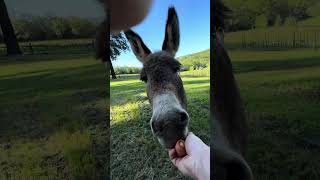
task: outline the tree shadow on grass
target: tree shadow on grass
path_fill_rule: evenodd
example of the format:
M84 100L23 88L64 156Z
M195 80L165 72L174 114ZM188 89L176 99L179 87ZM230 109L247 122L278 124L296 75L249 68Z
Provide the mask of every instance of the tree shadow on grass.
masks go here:
M276 178L285 179L317 179L320 174L313 169L318 169L320 165L319 162L320 157L318 152L320 147L313 147L304 140L304 136L301 129L297 132L297 122L287 118L286 114L276 114L264 112L249 112L248 117L251 131L250 136L250 143L248 149L248 159L254 172L258 177L272 179Z
M5 65L10 64L10 65L21 64L26 64L32 62L36 62L53 61L62 60L60 61L68 60L84 58L88 58L93 59L94 57L94 55L82 54L67 54L66 52L66 54L44 55L31 55L13 56L0 56L1 59L0 62L1 65Z
M95 177L103 179L107 178L109 173L108 166L109 150L108 137L108 100L109 92L107 88L108 79L105 76L106 72L103 66L98 64L94 65L88 65L80 64L79 67L68 68L68 66L61 69L58 63L59 68L43 67L39 70L37 66L29 71L10 75L0 76L0 82L1 86L0 93L0 156L8 154L13 155L3 159L0 157L0 179L3 177L2 172L6 174L10 177L37 179L46 177L54 179L83 179ZM10 65L19 64L18 68L23 68L24 62L27 66L29 62L43 62L60 59L63 60L75 59L74 64L80 56L40 56L30 56L29 60L24 56L19 59L7 59L6 62L0 62L3 65ZM82 138L88 138L86 144L83 144ZM14 156L17 154L27 158L19 158ZM70 136L76 136L71 139ZM83 58L88 57L86 54Z
M25 76L0 79L0 83L7 87L1 90L0 94L1 124L0 133L2 138L9 139L16 137L20 137L37 138L49 135L64 128L70 128L74 130L86 127L90 121L84 122L89 117L84 117L82 112L87 110L86 105L93 104L97 104L101 101L105 101L108 96L106 85L107 81L104 75L105 71L100 65L93 65L83 67L43 72L42 70L41 74L37 74ZM105 113L106 109L101 110L96 110L98 117L102 122L108 117ZM106 103L104 107L100 108L107 108ZM90 114L94 112L86 112Z
M314 169L319 169L320 165L319 163L320 157L318 152L319 150L319 123L317 123L319 118L317 111L318 107L317 101L319 85L319 73L308 73L309 69L305 69L297 70L297 74L293 68L291 71L279 72L271 71L249 74L245 74L246 78L240 78L239 84L242 85L241 93L246 103L246 109L249 111L248 116L250 131L249 144L247 157L256 177L263 179L317 179L320 174Z
M286 70L302 68L313 67L319 67L320 65L320 58L314 57L312 58L297 58L283 59L265 60L251 61L253 60L247 61L234 61L233 64L234 69L235 73L245 73L259 71L263 71L282 70Z

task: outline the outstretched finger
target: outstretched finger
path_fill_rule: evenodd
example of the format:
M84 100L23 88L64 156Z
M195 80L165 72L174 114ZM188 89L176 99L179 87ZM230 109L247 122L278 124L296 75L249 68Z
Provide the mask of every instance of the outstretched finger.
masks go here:
M171 149L168 151L169 155L169 156L171 160L175 158L176 158L176 153L175 149Z

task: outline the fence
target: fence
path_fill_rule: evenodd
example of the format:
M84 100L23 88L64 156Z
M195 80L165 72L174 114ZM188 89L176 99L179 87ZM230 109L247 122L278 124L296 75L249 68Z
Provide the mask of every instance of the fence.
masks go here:
M270 30L266 29L260 30L255 30L238 32L227 34L226 37L225 42L227 46L232 47L242 48L249 49L279 49L302 48L312 48L316 50L320 48L320 27L299 27L294 28L275 28Z
M209 68L205 68L205 69L196 70L184 71L180 73L181 76L190 77L206 77L210 76L210 70Z
M272 38L268 38L270 37L270 33L264 33L265 40L253 40L247 39L247 35L244 33L242 37L241 46L243 48L267 48L265 49L272 48L286 48L284 49L293 48L311 48L318 49L320 46L319 39L320 41L320 33L318 32L311 33L303 32L305 33L299 32L293 32L292 35L291 39L284 40ZM313 37L313 39L311 38L309 37Z

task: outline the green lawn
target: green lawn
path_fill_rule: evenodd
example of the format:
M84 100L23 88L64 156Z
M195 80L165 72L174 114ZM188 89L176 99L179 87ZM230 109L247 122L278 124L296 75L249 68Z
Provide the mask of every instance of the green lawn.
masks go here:
M320 51L306 50L274 51L230 51L231 56L243 99L245 103L249 121L250 129L249 144L247 158L257 179L320 179L320 117L319 113L320 101Z
M312 26L319 26L320 24L320 16L314 16L316 17L309 18L303 21L299 22L299 25ZM317 6L320 8L320 4L319 2ZM319 12L320 11L316 12L319 13Z
M184 179L184 177L175 169L170 161L166 150L160 146L159 142L153 137L149 123L152 113L151 107L146 96L144 83L140 81L138 75L131 75L126 77L122 77L118 80L111 81L111 169L111 179ZM182 76L188 99L188 112L190 116L190 130L202 138L205 142L209 143L209 135L210 129L208 125L209 111L209 77L198 77Z
M88 38L86 39L65 39L49 40L33 41L19 42L19 45L28 45L30 43L34 45L52 45L50 46L58 45L56 46L65 45L81 44L85 44L92 43L93 39ZM0 47L5 47L5 44L1 43L0 42Z
M33 50L33 54L40 55L51 55L56 54L54 55L79 54L88 54L88 52L90 52L94 51L94 39L60 39L56 40L36 41L33 41L19 42L20 48L23 53L28 55L32 54ZM4 43L0 43L0 56L2 56L6 55L6 47ZM32 49L30 49L30 44L32 45Z
M106 110L108 106L106 102L108 94L106 87L107 81L105 67L98 61L93 59L93 55L40 55L36 56L8 57L0 57L0 173L0 179L72 179L95 179L107 177L108 153L106 123L107 117Z

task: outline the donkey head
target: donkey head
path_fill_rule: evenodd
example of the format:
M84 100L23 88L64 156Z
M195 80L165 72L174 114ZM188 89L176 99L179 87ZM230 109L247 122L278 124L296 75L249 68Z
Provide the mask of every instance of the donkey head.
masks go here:
M186 111L187 103L182 81L179 75L179 72L181 64L174 58L179 46L180 37L179 32L179 24L178 17L174 8L172 6L168 11L168 16L165 33L165 38L162 47L162 51L152 53L137 34L131 30L126 31L125 34L130 44L132 50L138 59L143 65L141 72L141 80L146 83L146 89L148 98L153 107L153 114L150 123L153 134L157 137L160 143L167 148L173 148L177 140L181 139L185 139L188 129L187 127L189 119L189 115Z

